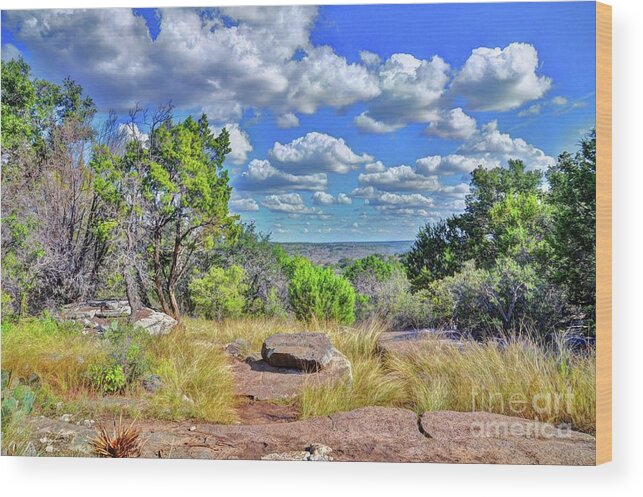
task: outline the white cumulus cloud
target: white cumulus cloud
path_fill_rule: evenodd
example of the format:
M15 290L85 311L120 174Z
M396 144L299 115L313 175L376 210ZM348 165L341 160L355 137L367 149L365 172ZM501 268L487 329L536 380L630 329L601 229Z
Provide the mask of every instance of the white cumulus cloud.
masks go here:
M552 80L545 76L538 76L537 71L539 62L537 51L532 45L525 43L512 43L504 48L493 48L481 47L474 49L469 57L455 78L452 88L454 94L464 96L467 100L469 107L475 110L489 111L493 110L502 111L514 109L529 101L541 98L552 87Z
M243 172L235 185L237 189L244 191L273 191L296 190L324 190L327 186L327 175L323 173L319 173L300 175L296 175L284 172L271 165L269 161L265 160L253 159L248 165L247 170Z
M269 152L269 156L283 167L295 170L299 173L316 172L324 171L345 174L363 163L371 162L374 158L367 154L358 155L351 150L342 138L336 138L326 134L315 132L311 132L302 137L298 138L287 144L276 142Z

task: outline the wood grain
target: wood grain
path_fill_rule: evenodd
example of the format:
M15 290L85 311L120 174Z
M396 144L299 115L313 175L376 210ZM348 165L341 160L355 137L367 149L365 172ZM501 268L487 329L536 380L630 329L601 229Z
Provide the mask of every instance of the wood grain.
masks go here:
M597 155L597 261L596 265L597 329L596 431L596 461L598 465L612 460L612 273L611 269L612 251L612 85L612 6L596 2L596 121Z

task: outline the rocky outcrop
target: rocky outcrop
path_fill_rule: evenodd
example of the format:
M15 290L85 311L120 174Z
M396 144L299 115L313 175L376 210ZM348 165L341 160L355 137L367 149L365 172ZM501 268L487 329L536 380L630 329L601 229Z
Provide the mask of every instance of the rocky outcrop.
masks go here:
M333 356L333 348L328 336L322 333L296 333L294 334L277 334L266 339L262 348L262 358L271 366L281 368L290 368L308 372L319 371L329 364Z
M366 407L357 410L292 422L255 425L218 425L203 423L142 420L135 423L145 442L142 457L156 458L311 460L314 456L341 461L417 462L591 465L595 463L595 439L588 435L524 419L479 412L460 413L447 411L427 413L419 417L412 411L398 408ZM96 432L84 426L33 418L35 437L46 437L43 443L50 444L53 438L65 440L56 445L54 455L82 452L88 439Z
M115 321L131 320L131 309L127 300L93 300L84 302L65 305L61 308L59 315L62 320L74 321L82 324L86 332L103 332ZM147 308L143 308L137 311L132 322L133 326L142 328L152 335L158 335L168 333L178 323L173 318L164 313Z

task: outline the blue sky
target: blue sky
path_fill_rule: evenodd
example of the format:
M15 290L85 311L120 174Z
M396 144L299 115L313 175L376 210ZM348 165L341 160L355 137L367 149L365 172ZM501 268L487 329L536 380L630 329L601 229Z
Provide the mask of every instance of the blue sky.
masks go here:
M529 3L399 5L201 9L102 9L82 11L2 11L2 59L23 55L38 76L58 82L68 75L80 83L99 106L99 119L112 108L123 115L137 102L150 107L172 100L178 117L206 112L215 131L225 126L231 131L233 151L227 162L234 187L232 210L281 241L412 240L419 226L462 210L470 170L478 164L493 168L511 158L523 159L529 168L546 169L561 151L574 149L581 135L595 125L595 7L593 2Z

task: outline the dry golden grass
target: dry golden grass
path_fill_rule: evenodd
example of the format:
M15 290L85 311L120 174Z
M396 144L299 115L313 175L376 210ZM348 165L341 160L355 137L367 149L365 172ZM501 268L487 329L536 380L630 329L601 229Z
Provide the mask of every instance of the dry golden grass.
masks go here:
M437 410L475 411L485 411L540 420L551 423L570 423L574 428L590 433L595 430L595 354L573 355L564 350L549 351L532 339L508 339L506 346L499 346L496 342L468 343L461 350L453 346L445 346L437 342L405 356L392 356L387 359L387 368L403 390L409 406L418 412Z
M31 319L13 323L2 323L2 368L11 372L12 378L28 377L32 373L36 373L42 382L48 386L55 394L71 396L87 393L91 388L88 372L93 365L103 362L106 356L106 350L98 345L96 341L82 335L77 328L66 326L58 326L54 321Z
M147 404L145 415L166 419L179 419L194 418L217 423L229 423L236 420L234 386L229 364L221 348L213 344L196 339L197 332L190 332L189 327L158 338L151 345L151 354L156 364L154 372L159 375L163 386L160 390L152 395Z
M236 397L228 359L222 349L225 344L241 338L249 343L249 352L258 353L265 338L273 334L307 331L320 331L328 334L335 347L350 359L353 370L353 385L307 386L295 401L304 418L368 406L403 406L419 412L435 410L481 410L556 423L570 423L575 428L592 434L595 429L595 354L573 355L561 345L557 351L547 350L532 339L510 339L503 348L492 342L466 344L462 350L435 342L404 356L381 356L377 350L377 337L385 330L384 326L375 322L349 327L328 323L303 324L292 320L245 317L221 323L185 318L184 327L168 335L156 338L147 345L152 371L161 377L163 388L146 399L128 415L174 419L194 418L217 423L235 422ZM33 320L3 327L2 367L21 377L36 371L44 384L43 389L80 406L94 394L87 382L87 372L91 366L104 360L106 355L99 340L81 335L78 331L57 327L46 321ZM130 389L130 396L140 396L140 391Z

